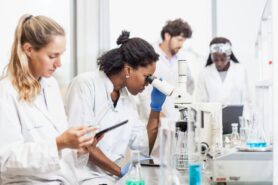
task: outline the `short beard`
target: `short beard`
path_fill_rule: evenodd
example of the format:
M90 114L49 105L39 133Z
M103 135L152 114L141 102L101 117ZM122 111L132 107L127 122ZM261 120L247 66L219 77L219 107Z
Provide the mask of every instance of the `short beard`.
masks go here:
M173 49L170 50L170 51L173 56L177 54L180 49L177 50L177 51Z

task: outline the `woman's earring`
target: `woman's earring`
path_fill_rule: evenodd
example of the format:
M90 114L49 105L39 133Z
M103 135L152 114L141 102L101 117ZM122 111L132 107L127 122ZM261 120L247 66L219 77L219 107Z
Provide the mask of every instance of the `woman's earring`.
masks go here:
M126 75L126 79L130 78L129 77L129 75Z

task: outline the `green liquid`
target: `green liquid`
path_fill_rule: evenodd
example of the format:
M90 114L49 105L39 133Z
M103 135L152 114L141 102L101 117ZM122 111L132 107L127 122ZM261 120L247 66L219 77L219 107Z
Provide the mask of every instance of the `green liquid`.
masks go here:
M126 183L124 184L129 185L145 185L145 181L143 180L126 180Z

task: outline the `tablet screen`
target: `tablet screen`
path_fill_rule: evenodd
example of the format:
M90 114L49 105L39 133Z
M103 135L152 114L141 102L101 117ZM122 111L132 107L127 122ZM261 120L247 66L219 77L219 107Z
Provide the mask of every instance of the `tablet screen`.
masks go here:
M104 134L105 133L119 127L127 123L128 121L129 120L124 120L126 121L123 121L112 126L102 130L96 133L95 137L97 138Z

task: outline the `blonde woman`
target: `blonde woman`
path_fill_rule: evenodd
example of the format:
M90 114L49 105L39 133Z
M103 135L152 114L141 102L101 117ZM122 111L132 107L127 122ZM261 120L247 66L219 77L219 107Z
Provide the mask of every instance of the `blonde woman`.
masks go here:
M0 184L18 184L23 185L36 184L59 185L63 184L68 185L73 185L78 184L74 169L78 161L78 156L75 151L81 151L85 155L87 146L92 145L94 140L93 136L88 133L94 129L83 126L78 126L67 129L67 123L63 105L58 85L55 79L51 76L56 69L61 66L61 62L60 58L65 50L65 33L63 28L53 20L44 16L23 15L20 19L16 29L15 36L10 59L5 76L0 82Z

